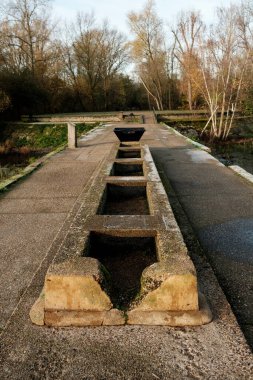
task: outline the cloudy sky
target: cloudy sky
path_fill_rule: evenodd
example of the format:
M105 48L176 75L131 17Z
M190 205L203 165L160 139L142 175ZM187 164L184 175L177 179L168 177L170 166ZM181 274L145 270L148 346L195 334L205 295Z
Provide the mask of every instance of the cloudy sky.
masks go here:
M53 6L54 14L61 18L68 20L73 20L77 11L81 11L85 13L94 11L97 20L108 19L111 26L116 27L123 32L127 33L128 31L126 20L126 15L130 10L138 11L142 9L145 2L145 0L53 0ZM190 10L188 9L200 10L203 17L207 22L211 22L214 15L215 8L222 5L226 6L230 4L232 0L156 0L156 8L159 15L166 21L173 22L178 12L182 10ZM240 0L234 0L233 3L240 3Z

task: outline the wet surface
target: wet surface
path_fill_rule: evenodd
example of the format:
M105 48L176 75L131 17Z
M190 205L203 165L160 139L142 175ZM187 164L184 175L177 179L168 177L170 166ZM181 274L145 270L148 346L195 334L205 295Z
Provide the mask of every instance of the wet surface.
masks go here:
M249 343L253 348L253 331L252 327L253 319L253 209L252 205L253 189L251 185L213 159L207 160L189 160L189 150L186 145L185 149L173 149L164 148L152 149L152 154L164 181L170 183L199 240L232 307ZM202 152L200 157L209 155ZM164 184L167 190L169 185Z
M237 219L221 224L213 225L208 228L203 228L200 232L201 239L208 241L208 248L210 249L218 255L222 255L225 251L227 259L233 260L238 263L248 263L253 265L253 217L248 219ZM252 306L253 304L253 298L252 300Z

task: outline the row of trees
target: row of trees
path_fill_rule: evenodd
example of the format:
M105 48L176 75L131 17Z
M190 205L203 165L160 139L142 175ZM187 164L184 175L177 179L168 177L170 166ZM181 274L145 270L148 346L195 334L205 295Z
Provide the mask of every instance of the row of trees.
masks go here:
M148 108L147 98L141 84L130 78L124 71L130 56L128 42L123 34L109 26L108 21L99 26L92 14L78 14L75 23L59 28L59 23L53 23L50 13L50 0L13 0L5 3L1 8L0 35L0 110L9 109L12 115L18 116L23 113L48 112L95 111L124 109L129 108Z
M187 101L190 110L205 106L209 111L210 117L204 129L210 127L210 134L212 138L223 139L227 138L232 126L236 111L244 109L248 106L252 106L249 101L252 92L253 34L253 5L251 1L243 1L238 5L232 4L226 8L222 7L217 9L216 21L210 26L205 25L199 12L182 12L178 17L176 24L170 28L170 37L164 32L162 20L156 14L153 0L149 0L141 13L131 12L128 17L131 29L136 38L132 43L132 52L136 65L136 69L140 79L158 109L162 110L174 106L171 99L175 100L178 88Z
M163 20L157 15L154 0L148 0L141 12L130 12L127 16L129 27L134 38L129 41L121 32L110 27L108 21L98 25L93 14L78 14L75 23L59 28L59 22L54 23L50 15L50 0L10 0L1 5L0 32L0 110L7 110L16 117L22 113L47 112L96 111L140 108L171 109L182 107L191 109L208 108L210 116L206 128L210 128L213 138L226 139L230 130L236 111L251 106L252 90L253 7L252 2L246 0L237 5L217 9L216 21L210 26L205 25L198 12L182 12L174 25L165 27ZM134 74L127 74L128 63L134 63Z

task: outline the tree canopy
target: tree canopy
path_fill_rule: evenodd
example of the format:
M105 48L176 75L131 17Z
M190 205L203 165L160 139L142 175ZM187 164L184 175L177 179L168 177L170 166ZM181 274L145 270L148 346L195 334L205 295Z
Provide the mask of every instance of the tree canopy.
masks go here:
M130 32L130 39L111 26L108 21L98 22L94 14L77 12L75 23L66 24L52 20L51 0L6 0L0 9L0 113L16 119L23 113L65 112L146 109L154 108L158 110L182 108L194 109L205 108L209 110L210 118L206 126L211 132L212 138L227 139L236 111L251 110L253 103L252 63L253 33L253 3L246 0L238 4L218 8L216 18L212 25L206 25L198 11L181 12L173 24L169 24L157 14L154 0L148 0L139 12L130 12L126 15Z

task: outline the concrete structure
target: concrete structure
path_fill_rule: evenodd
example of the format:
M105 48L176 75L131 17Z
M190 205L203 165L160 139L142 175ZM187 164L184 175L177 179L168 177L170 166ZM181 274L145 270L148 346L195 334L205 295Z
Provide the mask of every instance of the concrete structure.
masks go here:
M69 122L68 124L67 122L68 134L68 148L73 149L77 147L77 133L75 124Z
M45 280L45 287L41 296L45 302L36 302L31 312L31 317L34 323L57 326L104 325L102 317L106 318L105 324L142 324L179 326L186 325L200 325L210 322L212 318L211 313L203 297L199 300L196 272L193 264L188 255L186 247L170 206L169 202L147 146L142 147L139 143L123 143L115 144L101 168L88 193L83 206L77 215L73 225L66 237L59 254L50 268ZM140 237L155 238L156 263L149 266L143 271L141 278L137 279L141 284L138 294L125 309L125 314L114 308L107 291L110 287L103 275L103 268L99 269L99 262L86 256L90 256L91 234L98 234L106 236L127 238ZM132 205L140 214L133 218L128 203L123 215L117 208L117 201L113 213L118 215L108 215L107 203L111 185L117 190L112 195L117 198L117 192L124 192L124 198L129 196L129 191ZM125 166L131 164L129 170L133 171L137 159L137 164L142 166L143 176L115 175L114 163ZM149 215L142 215L143 209L138 210L140 189L146 195L148 207L144 213ZM42 315L42 320L38 321L38 315ZM72 243L76 241L80 242L77 246ZM109 250L105 253L109 255L113 254ZM106 245L99 248L105 250ZM40 307L44 309L40 311L36 310ZM68 259L64 259L67 253Z
M165 379L252 379L252 355L230 307L208 262L198 246L193 250L194 235L190 235L188 245L196 269L199 288L206 296L214 317L212 322L198 327L138 326L132 325L89 328L42 328L31 323L29 313L43 286L48 269L61 250L61 256L65 261L72 250L83 244L82 240L73 240L67 250L62 250L64 240L70 228L74 234L78 228L74 222L78 212L85 209L87 194L108 153L117 139L112 134L113 127L108 126L95 131L85 138L81 138L75 150L66 150L53 157L34 173L1 195L0 204L0 303L1 307L0 318L1 333L0 360L1 380L38 378L59 379L71 379L82 378L115 380L136 379L144 380ZM220 196L231 191L230 180L238 196L243 213L248 215L252 209L248 200L252 192L251 188L230 170L218 165L217 160L200 161L201 153L183 139L169 132L165 127L151 124L145 126L146 132L142 141L153 149L160 176L168 175L178 194L170 193L170 203L176 204L180 188L185 190L184 196L180 195L184 207L196 228L211 220L216 224L215 215L220 219L225 206L218 202ZM207 198L201 203L200 191L216 188L220 183L217 193L217 208L213 197L207 214ZM227 220L240 210L235 198L234 206L227 208ZM240 289L240 282L246 280L246 276L240 278L232 292ZM110 216L96 215L103 217L110 227ZM208 242L213 243L214 234L208 234ZM245 286L243 282L245 296L250 295ZM118 172L117 158L113 169ZM139 216L135 215L128 219L138 220ZM237 278L237 270L229 271ZM230 230L222 231L224 238ZM152 121L147 113L144 119ZM128 158L139 163L141 159ZM246 208L241 197L247 200ZM186 226L181 229L185 235ZM144 221L147 214L140 217ZM238 236L234 230L234 238ZM240 253L244 253L244 245Z

